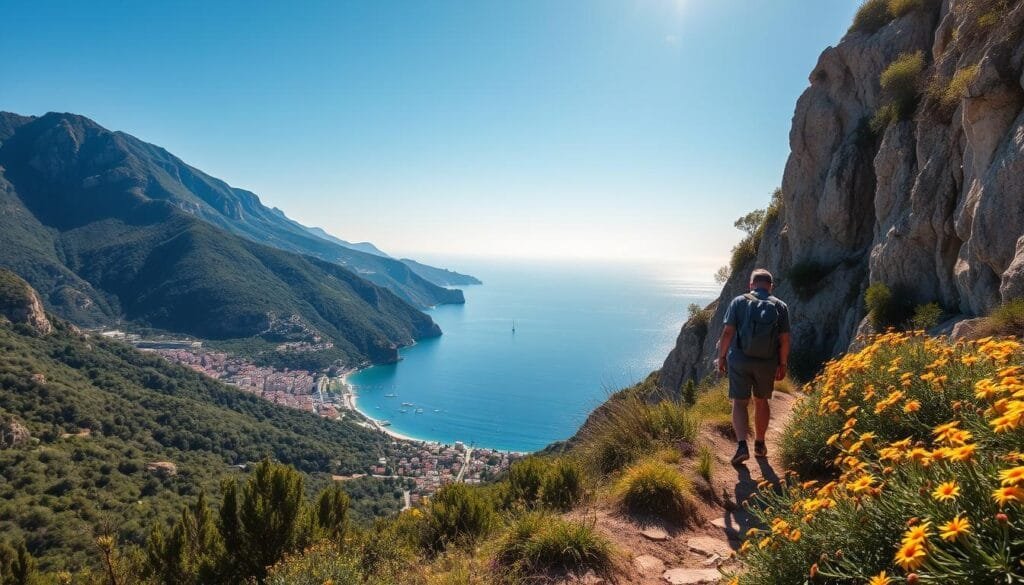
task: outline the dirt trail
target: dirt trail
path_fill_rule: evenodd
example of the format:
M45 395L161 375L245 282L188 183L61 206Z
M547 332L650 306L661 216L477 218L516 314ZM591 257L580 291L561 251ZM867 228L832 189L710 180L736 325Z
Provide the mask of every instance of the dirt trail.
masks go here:
M785 472L779 457L780 451L779 442L796 400L795 396L777 392L771 402L772 418L766 438L770 456L766 459L752 457L744 465L734 466L729 462L735 450L735 441L722 435L721 430L709 427L702 430L699 442L712 449L714 461L710 485L696 475L693 460L684 460L679 467L697 483L703 522L696 526L683 528L657 522L647 523L618 513L599 501L578 514L596 522L597 528L612 541L624 557L622 561L623 572L614 583L644 585L686 585L719 582L723 576L718 567L727 570L738 568L731 555L740 544L742 536L753 523L740 504L757 491L758 484L765 480L777 483ZM609 582L591 575L574 583L596 584Z

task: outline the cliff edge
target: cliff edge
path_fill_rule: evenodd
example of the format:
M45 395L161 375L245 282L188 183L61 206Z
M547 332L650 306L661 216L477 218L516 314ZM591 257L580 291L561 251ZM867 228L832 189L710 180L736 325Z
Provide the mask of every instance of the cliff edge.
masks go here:
M904 308L937 302L947 323L981 316L1024 293L1024 1L956 0L910 2L900 15L885 13L886 2L868 1L842 42L823 51L796 106L790 137L791 152L784 170L780 198L772 204L747 253L734 253L732 270L718 300L707 308L711 320L690 319L659 373L658 386L675 392L690 379L703 379L711 370L727 300L745 290L751 268L762 265L776 274L778 295L788 301L794 316L793 368L807 372L846 349L865 327L864 292L870 284L884 283Z

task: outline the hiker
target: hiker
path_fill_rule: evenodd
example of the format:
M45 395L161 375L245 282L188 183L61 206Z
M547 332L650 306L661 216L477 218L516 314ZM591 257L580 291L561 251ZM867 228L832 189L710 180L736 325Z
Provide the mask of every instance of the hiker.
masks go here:
M767 457L765 437L770 418L770 401L774 388L774 382L786 378L790 345L790 322L788 308L784 302L772 295L773 279L771 273L764 269L757 269L752 272L749 284L750 292L736 297L727 308L724 319L724 329L719 340L716 366L720 375L728 373L729 389L728 395L732 402L732 422L738 444L732 463L736 465L748 460L750 455L747 443L749 426L748 405L752 395L755 407L755 457Z

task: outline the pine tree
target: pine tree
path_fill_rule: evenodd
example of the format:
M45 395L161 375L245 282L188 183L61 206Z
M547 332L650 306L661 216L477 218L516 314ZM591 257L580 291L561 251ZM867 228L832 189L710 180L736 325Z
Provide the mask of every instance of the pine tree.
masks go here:
M686 384L683 391L683 399L686 404L691 406L695 404L696 400L696 386L693 379L689 379Z
M23 542L19 542L15 548L5 543L0 543L0 585L30 585L35 583L37 575L35 560L29 552Z
M166 585L179 584L187 585L210 582L215 576L223 550L221 538L213 519L213 514L206 502L205 495L201 493L193 507L185 506L168 536L158 525L151 533L146 552L149 563L158 580Z
M266 576L266 568L280 560L284 554L295 550L301 542L308 540L308 535L304 535L300 529L303 518L303 478L296 470L288 466L274 463L267 459L257 466L242 490L237 515L240 525L240 546L238 550L245 556L237 560L246 575L261 580Z
M348 520L347 516L350 505L350 497L339 485L335 484L320 493L317 503L317 514L316 518L318 527L325 536L338 544L342 544L345 533L347 529Z
M218 527L225 553L222 557L219 569L219 574L225 577L224 583L242 582L243 578L240 573L239 559L243 557L241 527L238 512L238 486L234 480L228 479L221 483L222 501L218 521Z

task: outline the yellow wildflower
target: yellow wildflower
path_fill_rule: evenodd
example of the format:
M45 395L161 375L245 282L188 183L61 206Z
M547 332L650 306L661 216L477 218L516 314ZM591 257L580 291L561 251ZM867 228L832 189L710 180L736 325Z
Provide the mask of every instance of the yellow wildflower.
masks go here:
M919 542L909 542L902 545L896 554L894 559L904 570L911 571L915 570L922 565L927 555L923 544Z
M1012 486L1024 483L1024 466L1018 466L1007 470L1000 471L999 476L1002 486Z
M933 498L941 502L947 502L954 499L960 495L960 488L955 481L948 481L938 485L932 493Z
M1004 506L1008 503L1013 502L1019 502L1024 501L1024 489L1013 486L1004 486L993 491L993 498L1000 506Z
M958 515L946 523L939 526L940 537L946 541L953 542L965 535L970 533L971 529L969 521L960 515Z

